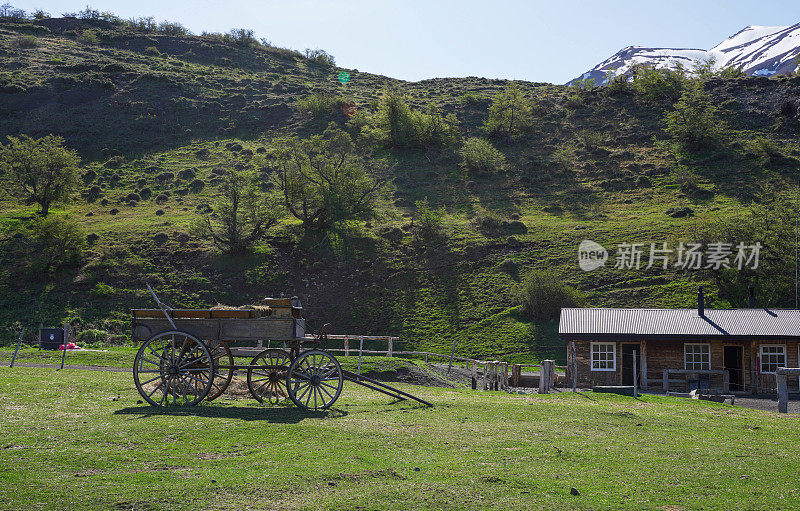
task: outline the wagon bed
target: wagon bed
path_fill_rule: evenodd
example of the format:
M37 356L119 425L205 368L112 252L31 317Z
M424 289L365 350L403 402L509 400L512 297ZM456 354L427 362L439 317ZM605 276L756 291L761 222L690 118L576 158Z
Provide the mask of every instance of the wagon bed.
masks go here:
M253 341L289 341L299 344L305 340L306 330L305 320L294 313L256 317L256 311L251 310L177 309L163 311L159 309L133 309L132 314L133 339L143 341L149 339L157 334L173 330L180 330L207 341L228 342Z

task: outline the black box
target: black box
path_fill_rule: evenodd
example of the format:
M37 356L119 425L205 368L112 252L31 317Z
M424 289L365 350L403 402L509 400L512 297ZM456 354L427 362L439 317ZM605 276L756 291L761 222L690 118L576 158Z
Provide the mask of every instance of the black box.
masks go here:
M40 328L40 343L39 345L40 349L53 350L58 350L61 345L64 344L64 328Z

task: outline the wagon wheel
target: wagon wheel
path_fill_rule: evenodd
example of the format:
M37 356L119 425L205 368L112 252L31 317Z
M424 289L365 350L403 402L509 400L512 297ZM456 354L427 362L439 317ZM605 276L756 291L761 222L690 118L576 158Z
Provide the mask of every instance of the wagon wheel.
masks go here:
M224 393L232 380L234 373L233 367L234 363L232 353L225 342L213 341L206 346L209 348L214 364L214 378L212 381L212 387L206 398L207 401L212 401Z
M330 407L338 398L341 392L343 384L343 377L340 365L336 358L323 350L313 349L301 353L292 363L287 374L287 385L289 397L298 407L315 410L324 410Z
M251 362L247 372L247 381L249 389L254 398L260 402L266 401L270 403L275 404L286 399L287 395L286 388L286 377L291 361L289 356L283 349L267 349L255 356Z
M188 333L177 331L169 331L157 334L146 341L137 352L134 363L133 376L138 391L147 402L153 406L196 405L208 394L212 386L212 357L206 345Z

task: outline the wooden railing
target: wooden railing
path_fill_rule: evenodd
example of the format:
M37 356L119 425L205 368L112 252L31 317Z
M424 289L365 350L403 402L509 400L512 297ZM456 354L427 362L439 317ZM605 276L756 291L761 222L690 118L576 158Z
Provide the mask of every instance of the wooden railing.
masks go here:
M337 348L325 347L326 351L347 356L365 355L370 356L408 356L423 357L427 364L433 359L448 361L450 365L458 365L470 373L473 388L487 390L504 390L509 388L512 381L514 386L520 386L520 375L523 369L527 368L540 369L540 364L512 364L497 360L481 360L473 358L417 350L407 351L395 351L395 343L400 338L393 336L379 336L335 334L328 334L327 341L341 341L343 347ZM231 348L235 355L255 354L264 347L259 345L257 348ZM386 342L386 349L363 349L363 341L376 342ZM560 372L566 370L566 366L554 366L555 370ZM306 334L307 341L312 341L316 338Z

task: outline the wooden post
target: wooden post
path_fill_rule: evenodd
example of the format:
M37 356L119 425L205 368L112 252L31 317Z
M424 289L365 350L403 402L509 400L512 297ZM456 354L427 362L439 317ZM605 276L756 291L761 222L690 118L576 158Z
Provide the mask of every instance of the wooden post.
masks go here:
M451 354L448 366L448 371L447 369L448 374L450 373L452 368L455 351L456 350L457 338L454 337L453 343L452 345Z
M663 383L662 388L663 386L663 390L666 394L669 390L669 378L668 369L664 369L663 372Z
M509 386L509 366L507 362L503 362L503 388L508 390Z
M724 369L723 374L723 390L726 394L730 392L730 384L729 371Z
M63 330L63 343L64 349L62 354L62 358L61 365L59 370L64 369L65 359L67 350L67 346L71 334L70 329L70 325L66 321Z
M427 351L425 354L425 363L428 364L429 364L428 353Z
M359 351L358 364L357 371L357 375L360 377L363 348L363 343L364 339L363 334L360 338Z
M511 373L512 384L515 388L520 386L521 372L521 364L514 364L512 367L512 375Z
M388 357L392 357L393 353L393 338L391 337L389 337L388 342L388 348L387 355Z
M633 349L633 388L634 386L633 393L633 397L636 398L638 397L637 386L638 388L637 375L637 351Z
M345 338L344 341L344 352L345 356L349 356L349 338Z
M575 341L571 341L572 360L572 364L573 388L573 392L576 392L577 388L577 377L578 379L577 370L577 365L576 350Z
M778 409L779 413L787 413L788 409L788 394L787 375L778 373L777 372L776 377L778 400Z
M539 388L539 394L548 394L552 387L554 379L554 360L543 360L540 365Z
M646 391L648 390L647 361L647 357L646 342L644 339L641 343L641 368L640 370L641 388Z
M758 393L759 382L757 354L757 346L756 341L751 341L750 346L751 374L751 380L750 384L751 388L751 393L754 394Z
M483 365L482 386L482 390L487 390L489 389L488 384L488 362L484 362Z

